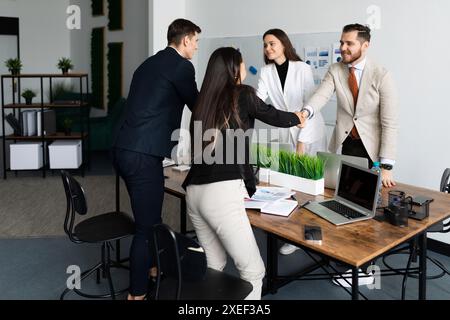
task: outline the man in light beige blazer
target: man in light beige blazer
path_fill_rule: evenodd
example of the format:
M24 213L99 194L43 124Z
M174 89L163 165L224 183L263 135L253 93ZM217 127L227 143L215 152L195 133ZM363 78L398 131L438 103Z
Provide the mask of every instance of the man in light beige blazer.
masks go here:
M336 126L329 147L330 152L336 152L342 144L342 154L368 158L371 166L375 162L381 162L383 186L388 187L395 186L392 173L397 151L398 105L392 77L388 71L366 57L370 42L370 31L368 27L357 24L345 26L341 38L341 49L342 61L331 66L321 85L315 93L309 100L303 110L303 114L306 119L311 118L325 105L335 92L337 96L337 117Z

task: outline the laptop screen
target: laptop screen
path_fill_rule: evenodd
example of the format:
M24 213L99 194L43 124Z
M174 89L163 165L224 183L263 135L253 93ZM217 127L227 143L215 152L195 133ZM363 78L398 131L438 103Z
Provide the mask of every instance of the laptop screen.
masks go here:
M377 191L378 176L374 173L365 171L348 165L344 163L342 163L339 185L337 195L362 207L371 211L373 210L374 202Z

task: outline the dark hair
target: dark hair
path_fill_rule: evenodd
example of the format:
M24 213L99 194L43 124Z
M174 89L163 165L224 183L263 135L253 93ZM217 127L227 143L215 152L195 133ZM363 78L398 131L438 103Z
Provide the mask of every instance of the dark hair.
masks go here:
M298 55L289 38L285 32L283 30L279 29L271 29L267 31L266 31L263 36L263 40L268 35L272 35L276 37L281 42L284 47L284 54L289 61L302 61L302 60ZM266 64L269 64L275 62L273 61L268 59L264 53L264 60Z
M182 40L186 36L193 36L196 32L201 34L201 29L197 25L190 21L185 19L177 19L171 23L168 29L167 35L168 45L174 44L178 46Z
M239 116L238 103L239 93L248 86L240 85L240 66L243 61L241 53L237 50L231 47L223 47L214 51L209 60L203 82L191 119L191 133L193 137L200 132L194 132L194 121L201 121L202 125L202 137L206 130L213 129L223 130L233 128L234 125L241 129L243 125ZM204 142L203 147L209 142Z
M353 32L354 31L358 31L358 37L361 43L366 42L370 42L371 38L371 29L367 26L355 23L356 24L352 24L346 25L343 29L343 33Z

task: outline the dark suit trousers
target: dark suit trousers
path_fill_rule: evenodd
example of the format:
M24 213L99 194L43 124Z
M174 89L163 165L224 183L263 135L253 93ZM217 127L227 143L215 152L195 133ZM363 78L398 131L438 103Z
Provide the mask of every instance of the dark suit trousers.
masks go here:
M125 182L129 194L136 227L136 232L133 239L130 251L130 294L136 296L143 295L147 293L149 270L152 265L152 252L151 247L153 239L152 226L162 222L161 215L162 206L164 195L164 177L162 163L163 158L121 149L113 149L114 166Z
M372 168L373 164L373 163L363 144L361 139L353 139L349 136L343 143L342 154L345 155L360 157L367 158L369 162L369 168Z

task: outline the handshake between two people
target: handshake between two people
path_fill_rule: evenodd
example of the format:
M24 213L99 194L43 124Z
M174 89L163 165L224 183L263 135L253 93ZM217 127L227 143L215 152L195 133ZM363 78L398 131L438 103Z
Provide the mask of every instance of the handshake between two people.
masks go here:
M303 111L295 112L295 113L299 119L300 123L300 124L296 126L299 128L304 128L306 125L307 121L309 117L309 112L304 110Z

